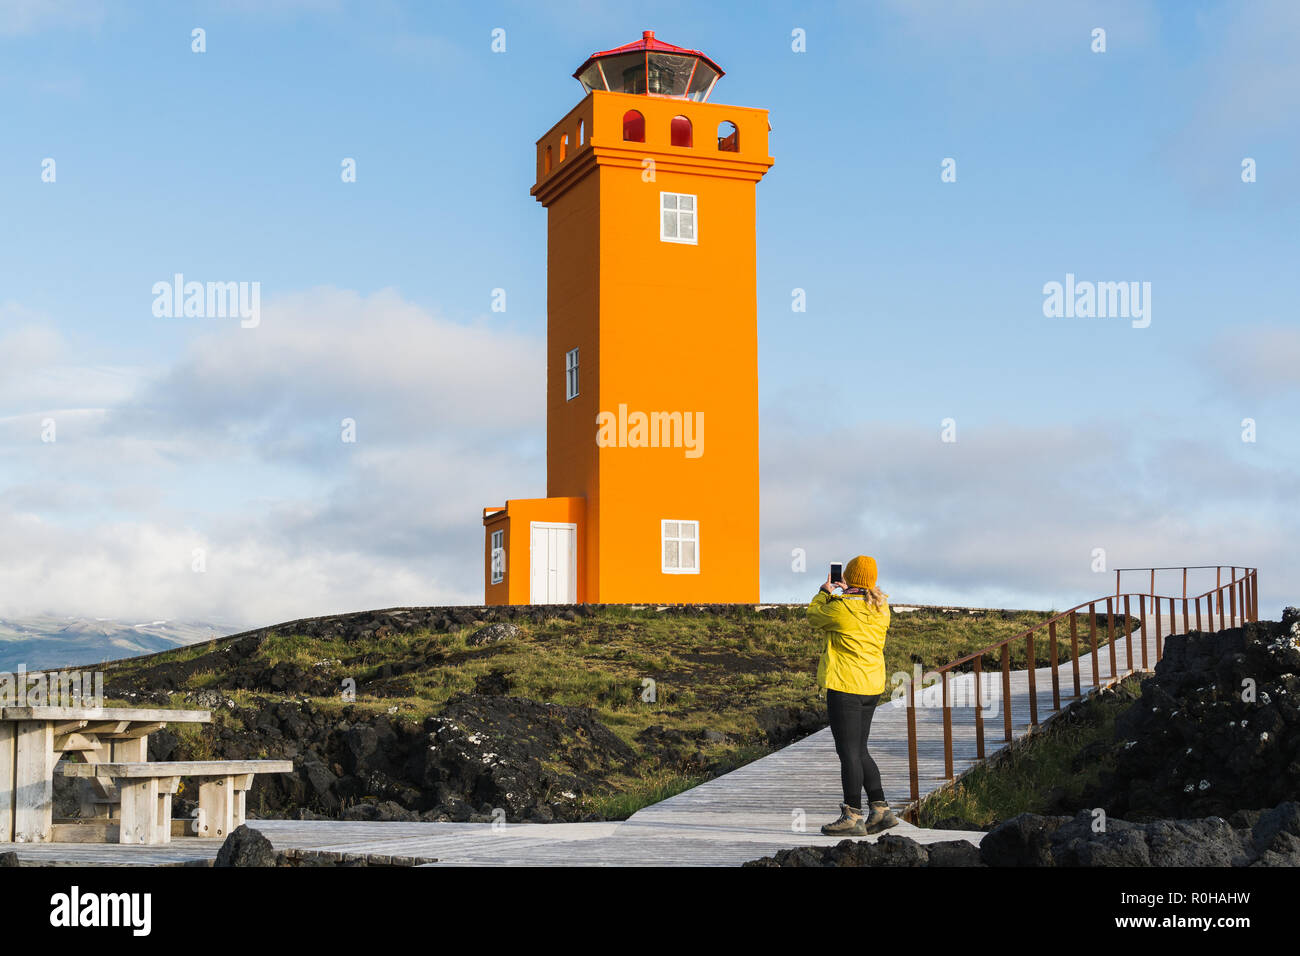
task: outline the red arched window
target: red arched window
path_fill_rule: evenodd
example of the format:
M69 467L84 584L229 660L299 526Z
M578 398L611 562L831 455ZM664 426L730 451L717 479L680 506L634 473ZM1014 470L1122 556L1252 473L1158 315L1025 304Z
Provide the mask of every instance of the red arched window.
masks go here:
M690 119L683 115L678 115L671 120L671 145L681 147L692 147L692 125Z
M559 156L560 162L563 162L567 157L569 146L569 134L564 134L561 139Z
M623 140L633 142L645 142L645 123L643 115L638 110L629 110L623 116Z
M724 121L719 124L717 138L719 151L739 152L739 132L735 124L728 121Z

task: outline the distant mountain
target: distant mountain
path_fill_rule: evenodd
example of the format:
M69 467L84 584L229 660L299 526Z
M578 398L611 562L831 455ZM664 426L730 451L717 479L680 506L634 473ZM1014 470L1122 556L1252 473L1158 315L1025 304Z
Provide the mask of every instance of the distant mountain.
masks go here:
M162 621L134 624L107 619L71 617L34 617L19 619L0 619L0 672L14 673L21 664L29 671L65 667L71 665L86 667L104 660L117 659L166 650L236 633L238 628L201 622Z

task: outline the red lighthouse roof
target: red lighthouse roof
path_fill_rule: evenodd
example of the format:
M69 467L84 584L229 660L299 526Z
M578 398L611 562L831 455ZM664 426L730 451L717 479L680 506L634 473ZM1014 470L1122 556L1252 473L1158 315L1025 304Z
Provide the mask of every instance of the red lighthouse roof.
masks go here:
M697 101L706 100L714 85L724 72L713 60L701 51L684 48L656 39L653 31L644 31L640 39L612 49L592 54L573 75L583 86L585 91L599 90L681 98Z

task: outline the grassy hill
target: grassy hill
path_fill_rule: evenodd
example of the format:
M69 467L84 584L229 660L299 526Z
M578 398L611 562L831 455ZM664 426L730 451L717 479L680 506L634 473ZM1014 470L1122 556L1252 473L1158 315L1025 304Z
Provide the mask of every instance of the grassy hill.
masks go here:
M824 708L813 683L822 641L804 619L803 608L734 606L650 608L589 606L574 608L408 608L299 621L107 666L109 696L217 709L215 727L179 729L173 757L267 754L316 760L336 778L325 790L277 793L270 805L277 813L302 803L335 815L364 804L392 803L411 813L436 814L462 798L477 812L492 802L495 785L458 768L421 764L420 740L444 729L437 722L454 709L456 727L476 727L486 758L508 764L515 784L575 794L567 818L615 818L751 760L825 725ZM889 673L933 666L1007 637L1049 616L1028 610L975 612L924 608L895 612L885 653ZM254 734L272 710L289 729L269 726L259 748ZM360 725L378 729L380 743L353 743ZM313 730L295 730L302 716L284 717L284 707L301 708ZM521 815L545 804L559 814L555 800L541 794ZM521 715L519 698L551 708ZM375 766L381 766L388 784L373 784ZM565 728L560 738L534 736ZM309 743L292 740L315 732Z

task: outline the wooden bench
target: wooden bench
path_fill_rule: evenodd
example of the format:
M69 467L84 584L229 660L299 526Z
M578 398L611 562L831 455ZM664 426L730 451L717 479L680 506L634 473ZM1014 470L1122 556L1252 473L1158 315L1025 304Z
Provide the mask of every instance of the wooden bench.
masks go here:
M85 762L145 762L149 735L171 723L206 723L211 721L211 712L148 708L75 706L46 706L0 706L0 843L42 843L54 840L53 782L59 760L71 753L80 753ZM94 825L104 828L118 804L111 780L87 779L88 801L82 815L102 817ZM74 839L92 839L94 827L79 827Z
M293 763L288 760L232 760L224 761L125 762L60 763L63 776L98 780L120 808L120 816L114 821L98 820L99 827L116 825L119 844L169 844L172 835L171 802L182 777L201 777L198 814L193 823L194 835L222 839L245 821L247 791L251 788L255 774L293 772Z

